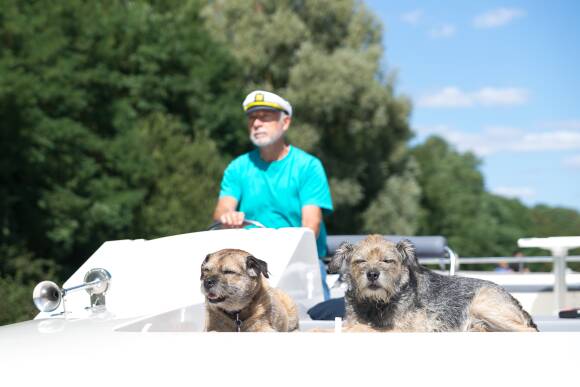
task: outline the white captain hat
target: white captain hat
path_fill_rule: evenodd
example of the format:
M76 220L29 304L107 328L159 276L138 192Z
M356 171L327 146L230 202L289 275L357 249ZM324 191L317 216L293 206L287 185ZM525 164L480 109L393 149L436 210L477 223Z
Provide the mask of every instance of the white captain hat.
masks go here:
M243 109L247 114L257 110L262 110L283 111L292 117L292 106L287 100L273 93L261 90L257 90L250 93L245 99L243 103Z

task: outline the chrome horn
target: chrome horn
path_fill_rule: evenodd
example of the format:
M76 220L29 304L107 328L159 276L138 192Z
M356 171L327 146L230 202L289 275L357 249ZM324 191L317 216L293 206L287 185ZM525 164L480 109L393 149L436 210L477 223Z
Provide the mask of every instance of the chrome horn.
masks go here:
M111 275L107 270L100 268L95 268L86 273L83 284L64 289L59 288L53 281L44 281L37 284L33 291L33 300L36 307L42 312L51 312L57 309L61 304L63 299L68 293L79 290L84 289L89 293L92 307L105 305L105 294L110 286Z
M62 300L63 295L61 290L54 282L50 281L43 281L36 285L33 291L33 300L35 305L39 311L44 312L51 312L58 308Z

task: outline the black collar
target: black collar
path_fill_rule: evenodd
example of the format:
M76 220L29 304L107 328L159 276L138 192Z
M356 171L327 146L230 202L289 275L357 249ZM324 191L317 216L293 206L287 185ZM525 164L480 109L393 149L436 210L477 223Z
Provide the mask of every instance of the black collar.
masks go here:
M240 315L241 311L237 311L231 312L224 310L220 308L221 311L233 320L236 326L237 330L237 332L241 332L241 326L243 321L240 319Z

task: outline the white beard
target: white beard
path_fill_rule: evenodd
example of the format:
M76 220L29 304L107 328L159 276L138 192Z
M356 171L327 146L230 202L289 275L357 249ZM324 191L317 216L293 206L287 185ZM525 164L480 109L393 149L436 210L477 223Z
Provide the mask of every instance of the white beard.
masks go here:
M275 143L283 136L284 132L283 130L282 130L277 131L277 132L270 136L271 135L261 135L261 136L257 138L254 133L250 134L250 137L249 135L251 141L255 146L260 148L269 146Z

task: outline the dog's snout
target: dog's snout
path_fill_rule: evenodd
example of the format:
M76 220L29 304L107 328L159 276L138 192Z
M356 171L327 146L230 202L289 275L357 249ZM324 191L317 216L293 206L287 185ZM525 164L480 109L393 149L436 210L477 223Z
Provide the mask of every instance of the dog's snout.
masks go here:
M205 288L208 289L212 288L217 282L216 278L214 277L209 277L205 279L203 283Z
M380 272L375 270L372 270L367 272L367 279L370 281L375 281L379 278L380 274Z

